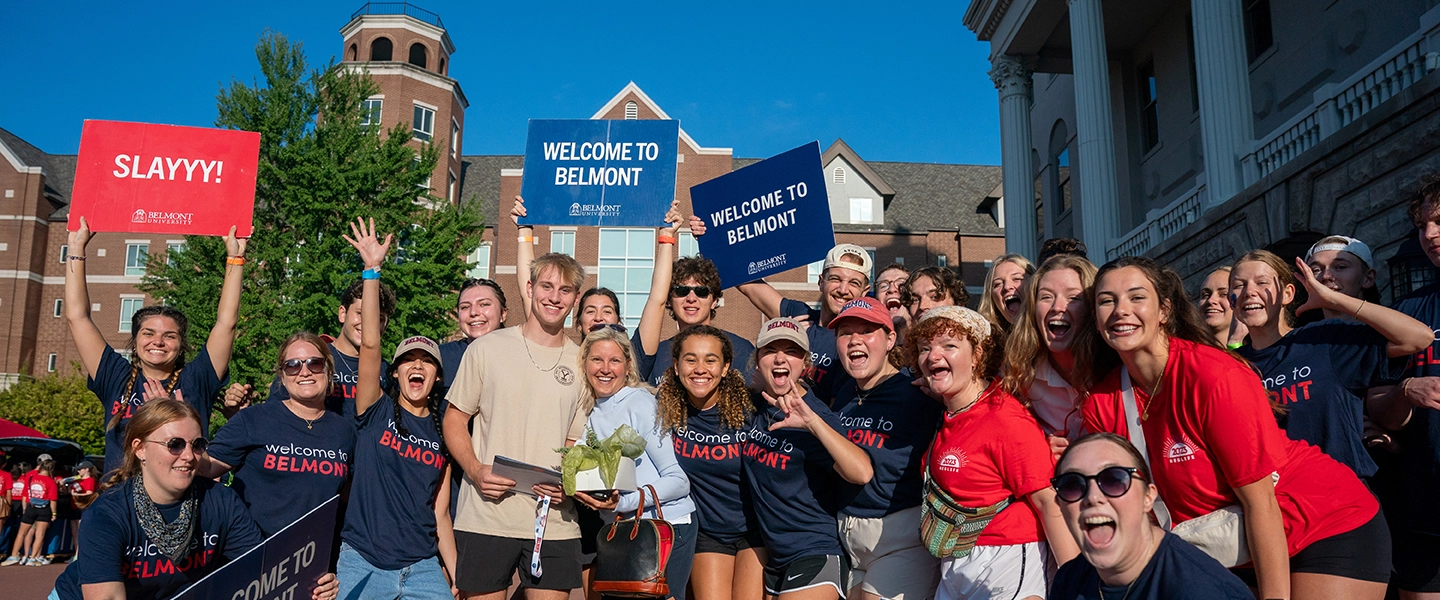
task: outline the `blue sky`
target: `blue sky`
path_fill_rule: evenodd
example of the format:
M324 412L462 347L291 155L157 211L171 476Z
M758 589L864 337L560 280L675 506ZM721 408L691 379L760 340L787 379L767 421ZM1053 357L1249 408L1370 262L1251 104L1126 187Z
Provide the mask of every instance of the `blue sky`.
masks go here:
M733 148L736 157L766 157L816 139L824 146L841 136L867 160L999 164L997 95L986 74L988 47L961 25L966 2L622 2L550 2L506 3L421 0L417 5L440 14L457 48L450 70L468 96L464 154L522 154L528 118L587 118L632 79L704 146ZM83 119L108 119L205 126L214 123L216 91L233 78L248 82L259 74L252 49L266 27L303 43L312 66L341 54L340 28L363 2L254 1L248 2L0 2L0 21L8 24L0 45L5 93L0 94L0 125L49 153L76 153Z

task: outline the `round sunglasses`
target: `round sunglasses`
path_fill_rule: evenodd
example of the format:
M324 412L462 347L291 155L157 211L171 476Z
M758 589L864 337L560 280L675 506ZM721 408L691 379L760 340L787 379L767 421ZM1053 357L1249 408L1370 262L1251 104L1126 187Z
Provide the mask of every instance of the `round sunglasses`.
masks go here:
M282 362L282 369L285 374L292 377L300 374L301 368L303 365L308 372L318 374L324 372L325 364L325 359L322 357L312 357L304 359L289 359Z
M162 445L168 450L171 455L179 456L188 444L195 454L200 454L205 452L208 447L208 440L202 437L200 437L188 442L182 438L175 437L165 441L145 440L148 443L152 443Z
M1117 466L1110 466L1093 475L1085 475L1074 472L1065 473L1052 479L1051 483L1060 500L1069 503L1077 502L1084 498L1088 492L1090 481L1094 481L1102 494L1113 499L1124 496L1129 490L1133 479L1145 480L1138 472L1137 468Z
M678 298L683 298L694 292L697 297L702 299L711 296L711 289L707 286L702 285L698 286L673 285L671 292L673 297Z

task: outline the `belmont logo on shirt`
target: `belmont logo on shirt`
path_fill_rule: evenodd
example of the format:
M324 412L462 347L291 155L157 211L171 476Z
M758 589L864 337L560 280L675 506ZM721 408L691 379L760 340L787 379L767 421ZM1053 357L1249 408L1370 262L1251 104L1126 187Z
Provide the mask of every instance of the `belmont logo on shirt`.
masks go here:
M752 459L756 464L783 471L787 469L791 454L795 449L791 442L777 438L761 428L752 426L742 452L746 458Z
M399 433L394 420L390 419L386 430L382 432L379 442L380 445L390 448L403 458L412 460L441 470L445 463L443 455L437 442L412 435L403 435Z
M847 430L846 437L853 443L862 447L883 449L888 438L895 425L894 421L886 419L882 416L851 416L843 412L839 415L842 426Z
M215 550L218 543L218 534L205 532L201 532L191 539L188 551L178 564L174 563L160 551L156 545L148 541L141 545L127 547L124 552L127 563L123 568L128 579L143 579L185 572L206 566L214 556Z
M1182 433L1180 440L1177 441L1167 437L1163 445L1165 458L1168 464L1174 464L1195 459L1199 451L1192 442L1185 438Z
M950 472L957 472L968 464L968 459L967 455L963 449L959 449L948 452L937 463L939 470Z
M675 451L679 457L693 460L722 461L741 458L741 446L747 439L745 432L714 434L706 434L686 428L675 430L672 437Z
M348 476L348 454L340 449L327 449L296 446L292 443L288 445L265 444L266 454L262 468L279 471L298 473L312 473L330 476L343 477Z

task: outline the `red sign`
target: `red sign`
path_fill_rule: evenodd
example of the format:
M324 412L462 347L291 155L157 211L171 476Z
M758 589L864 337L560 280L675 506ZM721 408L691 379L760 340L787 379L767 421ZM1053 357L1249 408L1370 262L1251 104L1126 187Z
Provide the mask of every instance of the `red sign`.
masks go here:
M87 120L84 124L74 182L67 229L78 230L80 217L85 217L92 232L140 232L223 236L235 225L239 238L251 236L260 133L232 130L108 121Z

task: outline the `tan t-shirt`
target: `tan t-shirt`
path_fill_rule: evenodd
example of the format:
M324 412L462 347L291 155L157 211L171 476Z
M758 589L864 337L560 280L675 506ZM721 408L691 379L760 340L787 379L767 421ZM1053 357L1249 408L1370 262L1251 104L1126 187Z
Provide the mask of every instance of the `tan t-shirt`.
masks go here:
M583 382L577 370L578 346L566 338L563 348L544 347L523 339L520 327L495 330L468 345L446 399L458 409L474 415L472 442L475 454L482 464L491 465L496 455L559 470L562 456L554 450L583 434L588 411L579 405ZM467 476L462 481L454 526L456 530L509 538L534 539L535 498L527 494L511 493L496 501L485 498ZM580 534L571 499L550 508L545 535L546 540L576 539Z

